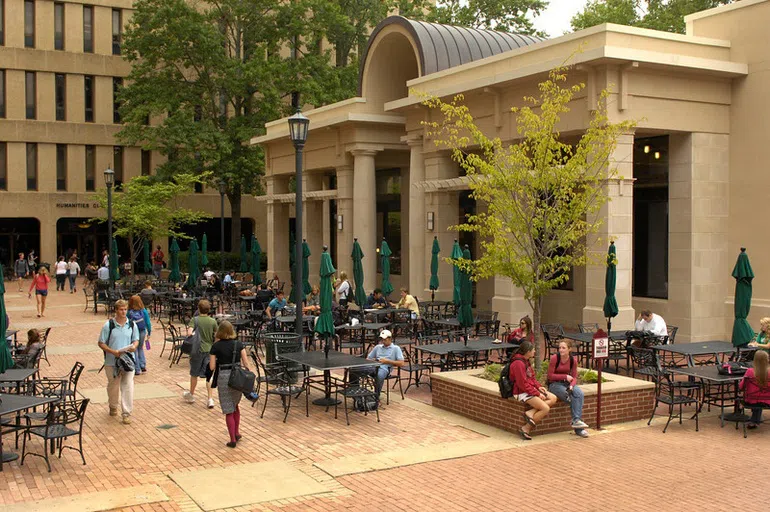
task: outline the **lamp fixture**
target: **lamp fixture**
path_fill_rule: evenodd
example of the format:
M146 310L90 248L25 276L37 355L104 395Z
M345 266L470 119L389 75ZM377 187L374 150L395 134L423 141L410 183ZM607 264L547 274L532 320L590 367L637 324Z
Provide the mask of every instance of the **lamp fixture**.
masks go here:
M433 231L435 226L435 223L434 212L431 211L427 212L426 226L428 231Z
M108 187L112 187L114 184L114 172L108 165L108 167L104 172L104 177L105 185Z
M643 149L645 154L648 154L650 151L650 147L649 145L645 145Z
M310 120L299 111L298 109L297 112L288 118L290 138L295 146L296 147L302 147L306 143L309 125Z
M660 159L660 152L655 151L657 152L654 153L654 158L656 159Z
M343 229L344 224L343 221L343 215L339 214L338 216L337 214L337 227L338 231L342 231Z

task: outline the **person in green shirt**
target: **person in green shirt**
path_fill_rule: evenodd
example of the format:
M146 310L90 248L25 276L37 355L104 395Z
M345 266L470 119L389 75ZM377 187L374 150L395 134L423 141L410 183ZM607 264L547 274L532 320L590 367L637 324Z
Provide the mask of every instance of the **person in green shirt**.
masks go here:
M197 386L198 378L206 378L206 370L209 365L209 353L213 344L216 331L218 327L217 320L209 316L211 305L208 300L203 299L198 302L198 315L190 322L190 326L194 327L196 322L200 337L200 347L198 352L190 355L190 389L184 393L183 397L186 402L191 404L194 403L194 393ZM210 382L207 378L206 382L207 394L207 406L210 410L214 408L213 393Z
M770 352L770 317L765 317L760 320L760 331L752 342L749 343L749 347L753 347L762 349L766 351Z

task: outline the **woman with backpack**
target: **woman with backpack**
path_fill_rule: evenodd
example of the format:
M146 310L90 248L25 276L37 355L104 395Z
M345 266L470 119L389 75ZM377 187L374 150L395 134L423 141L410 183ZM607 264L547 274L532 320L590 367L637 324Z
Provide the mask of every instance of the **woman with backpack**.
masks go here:
M560 400L570 405L572 420L571 427L579 437L589 437L585 429L589 426L582 420L582 412L584 400L584 395L582 391L577 385L577 372L578 368L577 357L571 355L572 344L570 340L564 339L559 342L558 353L551 357L548 368L548 390Z
M523 414L526 422L518 431L523 440L531 440L531 432L549 413L551 408L557 401L557 397L540 384L530 363L535 354L534 344L524 339L516 351L510 365L509 377L513 385L513 398L532 407Z
M226 423L230 439L226 446L234 449L241 438L239 430L240 416L239 403L243 394L239 391L228 386L232 364L240 358L241 366L248 367L246 351L238 339L231 323L227 321L221 321L215 335L215 341L210 351L209 368L213 372L212 381L212 387L217 389L220 406L226 417Z
M150 315L145 307L140 295L132 295L129 300L129 308L127 317L135 323L139 332L139 344L134 354L135 358L135 374L140 375L146 371L145 343L149 344L149 340L152 328L151 325Z

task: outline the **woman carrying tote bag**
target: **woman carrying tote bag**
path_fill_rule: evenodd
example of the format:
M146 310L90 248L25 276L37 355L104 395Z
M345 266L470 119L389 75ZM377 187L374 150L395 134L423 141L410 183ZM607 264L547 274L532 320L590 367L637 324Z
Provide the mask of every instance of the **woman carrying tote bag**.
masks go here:
M238 354L240 354L240 364L244 367L248 368L246 351L238 340L232 324L227 321L221 321L215 335L215 341L210 351L209 369L213 372L212 387L218 390L219 403L225 417L230 440L226 445L231 448L235 448L237 443L241 438L239 431L240 416L239 403L243 392L229 387L231 368Z

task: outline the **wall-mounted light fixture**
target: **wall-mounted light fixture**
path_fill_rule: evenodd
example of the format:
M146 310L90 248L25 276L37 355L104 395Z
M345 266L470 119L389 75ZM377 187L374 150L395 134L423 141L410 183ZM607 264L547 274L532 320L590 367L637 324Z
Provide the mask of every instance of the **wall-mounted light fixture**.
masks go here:
M337 227L338 231L342 231L343 229L344 224L343 221L343 215L339 214L341 215L337 215Z
M654 153L654 158L656 159L660 159L660 152L655 151L657 152Z
M648 154L650 151L650 147L649 145L645 145L643 149L645 154Z
M426 226L428 231L433 231L435 226L434 217L434 212L428 211L430 212L427 212Z

